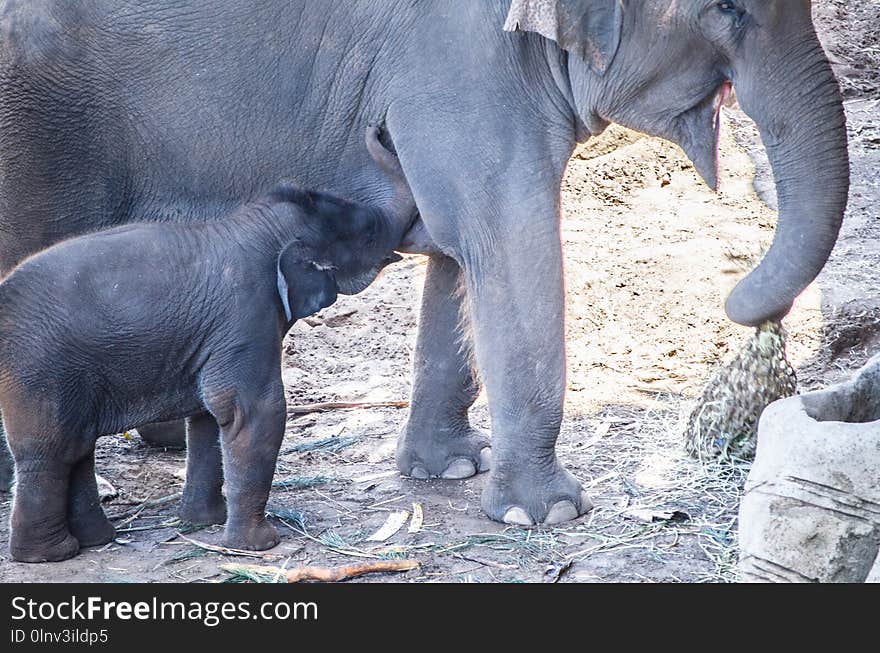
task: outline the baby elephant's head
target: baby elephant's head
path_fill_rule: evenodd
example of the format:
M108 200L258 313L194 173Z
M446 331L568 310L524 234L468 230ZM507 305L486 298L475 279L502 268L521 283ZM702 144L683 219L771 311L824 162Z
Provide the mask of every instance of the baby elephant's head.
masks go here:
M294 241L285 248L279 257L277 265L277 286L287 321L292 322L311 315L336 302L338 291L335 269L323 263L316 261L315 250L300 241Z
M283 249L277 261L277 285L289 321L305 317L333 303L338 293L349 295L359 293L371 283L385 266L402 258L392 250L401 240L402 227L396 226L385 211L361 204L349 202L328 194L307 192L286 188L276 190L271 210L275 215L287 214L288 219L283 222L291 227L293 238ZM287 202L279 201L281 193Z
M285 247L278 259L277 284L288 321L307 316L333 303L338 293L349 295L359 293L371 283L385 266L402 259L394 250L400 247L405 234L412 229L417 217L416 206L397 157L381 144L377 127L370 127L366 134L366 143L370 154L392 183L393 195L383 207L348 201L325 193L303 191L287 186L277 189L270 198L273 212L289 212L286 223L295 225L292 241Z

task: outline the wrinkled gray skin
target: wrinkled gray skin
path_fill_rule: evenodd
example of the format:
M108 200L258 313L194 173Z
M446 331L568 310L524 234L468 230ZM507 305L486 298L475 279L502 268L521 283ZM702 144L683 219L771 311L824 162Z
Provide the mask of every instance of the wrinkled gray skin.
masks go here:
M333 196L282 186L219 222L189 224L136 223L66 240L25 260L0 285L0 402L16 467L16 484L11 521L10 552L13 559L25 562L59 561L74 555L80 547L108 543L116 534L101 507L94 474L94 450L96 437L153 422L187 417L187 475L179 516L193 524L226 524L225 544L238 549L262 550L278 544L277 532L265 519L265 507L286 422L285 394L281 378L281 340L293 322L335 302L338 292L358 292L388 263L401 258L393 253L417 212L394 157L380 146L372 129L367 144L383 167L395 174L399 193L385 209L344 201Z
M716 185L714 100L727 79L733 82L742 106L758 124L775 170L781 219L773 246L760 266L739 284L726 304L729 317L748 326L786 314L794 299L820 270L834 245L848 196L848 165L844 116L838 87L813 29L808 0L517 0L487 0L476 2L373 0L243 3L230 0L181 4L171 0L111 0L88 2L8 0L3 4L0 46L0 267L8 268L28 253L60 237L141 217L187 222L199 214L220 217L234 199L256 193L269 180L288 175L304 185L367 201L391 192L377 172L366 169L358 135L363 126L384 116L427 232L443 253L430 258L415 359L412 407L396 453L400 471L418 477L465 477L486 466L487 438L469 425L468 410L479 390L467 342L488 392L492 426L492 470L481 503L490 518L521 524L563 522L590 508L577 480L560 466L554 451L562 417L565 382L563 279L559 223L559 186L573 147L613 121L681 143L710 186Z

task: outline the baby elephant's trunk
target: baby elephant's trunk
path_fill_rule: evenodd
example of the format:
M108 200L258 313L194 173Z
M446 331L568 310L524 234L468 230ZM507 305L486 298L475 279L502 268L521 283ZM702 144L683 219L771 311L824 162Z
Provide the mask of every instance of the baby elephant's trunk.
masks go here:
M368 126L366 133L366 144L370 155L391 181L395 190L394 197L384 209L389 213L394 225L399 228L401 236L409 229L417 215L416 205L411 191L397 156L387 149L380 141L380 129L375 126Z

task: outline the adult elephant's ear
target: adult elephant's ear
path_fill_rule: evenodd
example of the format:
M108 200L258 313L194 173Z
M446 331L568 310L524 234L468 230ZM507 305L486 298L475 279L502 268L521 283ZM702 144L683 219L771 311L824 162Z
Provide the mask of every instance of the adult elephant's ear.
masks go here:
M612 62L620 43L623 14L622 0L512 0L504 30L509 31L528 31L535 32L558 43L560 47L583 58L594 72L603 75Z
M313 260L307 248L297 241L286 246L279 256L277 264L277 287L287 321L291 322L309 316L336 302L338 292L334 270Z

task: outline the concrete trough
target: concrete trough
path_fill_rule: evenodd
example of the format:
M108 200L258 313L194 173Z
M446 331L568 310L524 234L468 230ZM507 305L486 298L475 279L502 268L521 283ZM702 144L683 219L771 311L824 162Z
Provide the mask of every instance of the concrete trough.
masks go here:
M877 355L849 381L822 390L772 403L760 419L756 457L747 482L739 514L741 582L880 582L880 372L880 359Z

